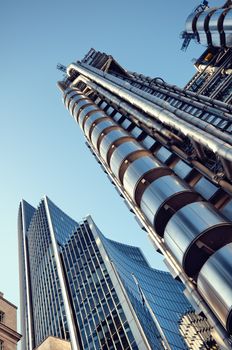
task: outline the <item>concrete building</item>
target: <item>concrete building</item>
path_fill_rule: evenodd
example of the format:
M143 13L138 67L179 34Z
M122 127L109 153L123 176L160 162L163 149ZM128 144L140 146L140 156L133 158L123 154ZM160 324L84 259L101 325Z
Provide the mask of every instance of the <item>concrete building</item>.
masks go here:
M203 350L207 349L214 350L220 350L219 346L217 345L215 341L212 337L212 328L203 316L197 315L193 312L189 311L181 318L180 322L180 331L186 343L188 349L193 350Z
M187 20L186 33L197 37L202 42L202 35L211 35L211 41L203 41L208 46L207 50L198 61L197 86L202 82L201 89L193 88L192 79L186 88L181 88L168 84L160 78L154 78L126 70L111 56L91 49L81 61L74 62L67 67L58 66L67 75L57 84L62 91L64 104L81 128L86 138L87 145L137 218L141 225L148 233L156 249L164 255L165 261L174 278L179 278L185 286L185 294L197 312L202 312L209 321L222 348L231 349L232 319L232 185L232 130L231 49L231 2L227 1L223 7L216 9L210 9L204 0L204 6L198 7ZM211 18L215 21L208 32L206 26Z
M71 350L71 345L69 341L62 340L62 339L51 336L50 336L44 340L36 349L37 350Z
M17 344L22 336L17 332L17 307L4 298L4 294L0 292L0 350L16 350L17 348Z

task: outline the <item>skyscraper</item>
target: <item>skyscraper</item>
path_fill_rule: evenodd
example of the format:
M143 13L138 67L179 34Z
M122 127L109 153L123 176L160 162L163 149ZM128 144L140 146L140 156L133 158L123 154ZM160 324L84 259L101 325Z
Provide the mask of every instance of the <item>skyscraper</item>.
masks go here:
M23 336L22 343L22 349L32 350L42 342L47 336L52 335L67 340L77 338L76 331L73 327L72 318L66 289L64 285L64 281L59 252L59 247L67 238L67 234L71 234L73 230L77 227L77 223L60 210L46 197L36 209L22 199L20 204L18 220L20 283L21 327Z
M231 277L232 265L232 211L232 165L232 141L231 92L230 85L231 51L229 39L223 43L219 41L203 42L210 46L197 62L198 73L184 89L168 84L161 78L153 78L125 70L112 56L91 49L81 62L72 63L67 67L59 66L66 74L65 78L57 84L63 93L64 104L83 131L88 146L130 207L152 240L155 248L163 254L173 276L179 278L186 287L185 294L197 311L203 312L213 327L219 342L227 349L231 349L232 317L232 281ZM229 38L229 30L225 20L230 22L231 2L227 2L221 9L209 9L205 0L204 6L198 7L188 19L185 36L196 37L201 43L201 33L220 36L222 22L225 37ZM214 12L217 25L215 31L208 32L200 20L196 22L197 18L209 18ZM193 88L193 80L199 85L202 79L204 89Z
M106 238L97 227L90 216L78 224L57 207L52 201L45 197L36 210L24 200L20 203L19 216L19 236L20 264L22 269L21 280L21 302L23 343L22 348L28 350L36 348L49 336L57 337L71 342L71 349L186 349L186 342L180 327L181 319L189 312L194 312L183 293L183 287L181 283L173 279L169 273L156 270L150 267L139 248L118 243Z

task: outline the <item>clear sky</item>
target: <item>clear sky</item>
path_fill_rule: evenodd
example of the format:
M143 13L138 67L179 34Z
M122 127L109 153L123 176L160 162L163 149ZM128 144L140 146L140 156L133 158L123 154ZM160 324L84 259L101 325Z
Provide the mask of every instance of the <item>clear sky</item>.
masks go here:
M17 212L20 199L23 198L36 207L45 193L62 209L77 221L87 214L91 214L99 227L106 236L119 241L140 246L154 267L164 269L161 256L153 249L144 232L140 230L133 217L85 145L83 135L62 104L60 91L56 88L56 81L62 77L62 73L56 70L56 63L68 64L75 60L82 59L88 50L92 47L110 54L126 69L154 77L159 76L168 82L181 86L185 84L195 71L191 59L197 57L204 49L193 42L186 53L180 52L181 42L179 35L184 28L185 19L194 7L200 3L196 0L102 0L36 1L23 0L19 1L2 1L0 17L0 35L1 39L0 64L1 93L0 114L1 118L0 137L1 166L0 179L1 192L0 203L0 289L10 301L19 305L17 242ZM211 5L220 4L224 1L210 1Z

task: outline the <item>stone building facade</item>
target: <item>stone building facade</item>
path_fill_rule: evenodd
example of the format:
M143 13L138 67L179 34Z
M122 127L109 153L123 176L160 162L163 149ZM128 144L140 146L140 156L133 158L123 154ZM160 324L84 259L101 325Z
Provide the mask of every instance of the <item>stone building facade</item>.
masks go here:
M17 331L17 307L4 298L4 294L0 292L0 350L14 350L17 348L17 344L21 337L21 336Z
M35 349L38 350L71 350L71 345L69 341L63 340L56 337L50 336L49 336Z

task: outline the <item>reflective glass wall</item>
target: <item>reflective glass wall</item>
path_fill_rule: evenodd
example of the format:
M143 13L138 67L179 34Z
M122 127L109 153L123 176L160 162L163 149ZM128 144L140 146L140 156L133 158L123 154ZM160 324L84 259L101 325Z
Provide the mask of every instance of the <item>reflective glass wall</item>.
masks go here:
M21 301L22 319L22 330L25 341L25 349L30 350L37 346L47 337L51 335L72 341L72 349L122 349L186 349L186 344L179 330L179 322L187 312L193 311L183 293L183 286L168 273L156 270L150 267L139 248L123 244L108 239L100 232L90 216L78 223L70 218L45 196L36 210L23 200L19 212L19 229L21 272L21 284L23 288L23 296Z

